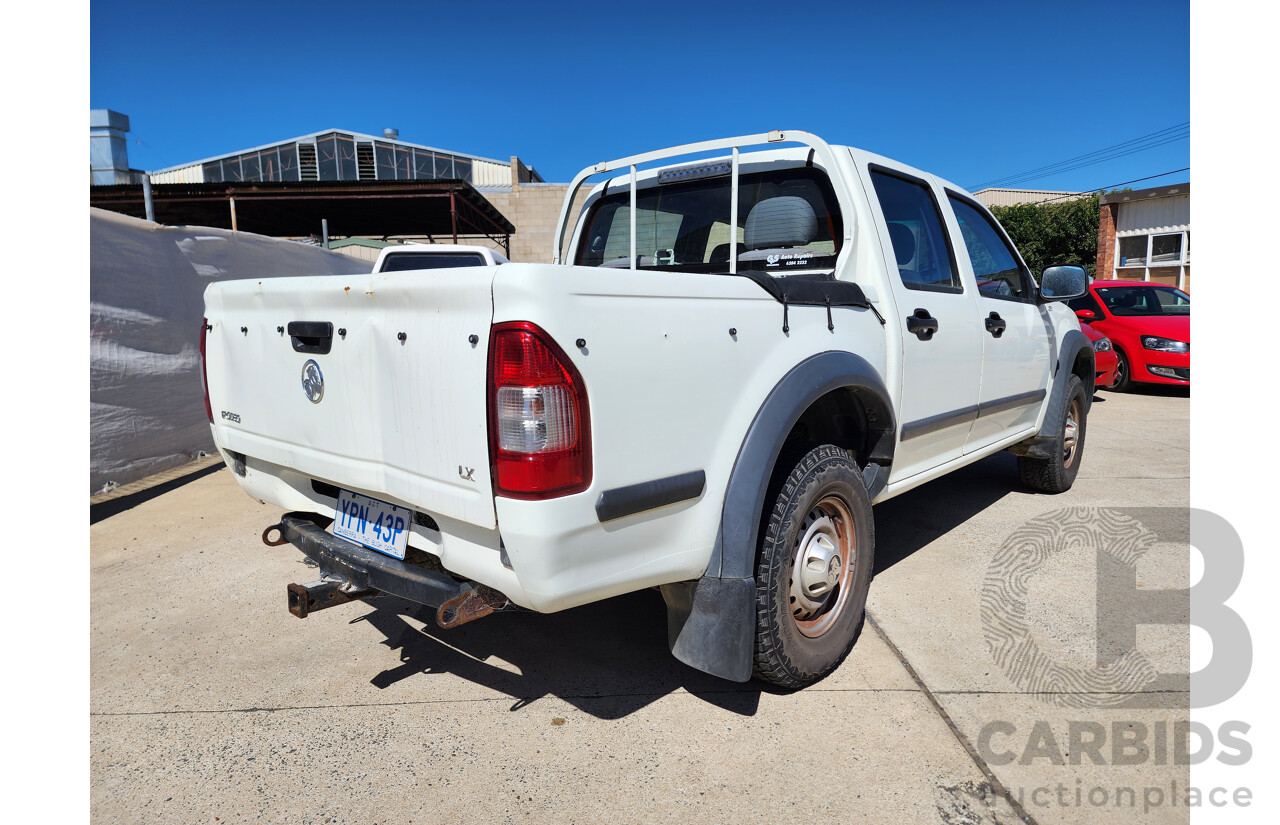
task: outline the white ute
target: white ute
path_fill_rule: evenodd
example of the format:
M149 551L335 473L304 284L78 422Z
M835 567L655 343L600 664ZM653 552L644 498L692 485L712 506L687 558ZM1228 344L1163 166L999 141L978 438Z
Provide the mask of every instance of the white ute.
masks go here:
M449 628L511 606L549 613L652 586L662 589L672 653L693 667L738 682L755 676L787 688L809 684L835 669L859 635L873 567L873 505L1002 449L1017 453L1022 483L1049 493L1070 488L1080 464L1094 377L1093 350L1064 301L1084 293L1087 273L1077 265L1052 266L1036 282L998 222L971 195L945 180L877 155L790 131L704 142L593 165L574 179L562 210L554 263L219 282L208 286L202 343L210 419L216 443L247 494L290 511L262 535L269 544L292 543L320 566L320 579L287 587L295 616L384 592L435 607L438 624ZM569 212L578 188L601 175L579 216ZM722 156L675 165L680 155Z
M428 244L412 243L385 247L379 254L372 272L383 272L480 266L495 266L509 263L508 259L500 253L484 246L453 244Z

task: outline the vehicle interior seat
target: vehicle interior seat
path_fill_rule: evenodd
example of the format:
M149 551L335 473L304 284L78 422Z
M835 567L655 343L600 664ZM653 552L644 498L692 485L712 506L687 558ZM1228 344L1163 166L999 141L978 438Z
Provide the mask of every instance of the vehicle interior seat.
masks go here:
M889 222L888 227L891 241L899 269L909 267L915 256L916 248L915 237L910 228L900 222Z
M796 247L804 247L816 238L818 230L818 222L812 205L804 198L793 196L780 196L763 200L754 205L748 214L744 230L745 252L739 256L739 261L751 261L768 260L769 256L788 254L799 257L807 257L822 254L809 250L796 251Z
M708 262L714 264L729 262L729 254L730 244L726 242L718 245L712 249ZM736 245L740 256L744 246L741 242Z

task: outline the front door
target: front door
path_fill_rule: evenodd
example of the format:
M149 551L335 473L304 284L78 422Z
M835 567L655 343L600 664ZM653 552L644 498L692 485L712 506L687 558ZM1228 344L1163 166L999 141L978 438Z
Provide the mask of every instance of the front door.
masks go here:
M1002 230L986 210L963 195L949 192L947 198L956 222L957 257L967 280L976 281L984 366L979 399L979 414L972 424L963 452L970 453L1035 426L1048 387L1053 347L1053 326L1038 302L1034 282Z

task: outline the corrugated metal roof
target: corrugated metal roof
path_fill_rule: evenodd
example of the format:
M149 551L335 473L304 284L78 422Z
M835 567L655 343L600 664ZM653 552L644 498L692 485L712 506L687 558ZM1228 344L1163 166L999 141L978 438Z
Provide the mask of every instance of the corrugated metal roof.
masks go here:
M1008 206L1066 200L1077 197L1083 197L1092 193L1084 192L999 188L986 188L973 193L974 197L987 206Z
M1183 183L1128 192L1116 192L1103 195L1100 200L1100 204L1117 203L1125 203L1155 198L1171 197L1190 194L1190 183Z
M301 136L275 141L270 143L234 151L157 170L156 174L182 169L200 164L216 161L279 146L301 142L309 142L319 137L334 133L349 135L360 142L375 141L389 144L415 148L509 166L509 161L498 160L474 155L468 153L442 149L397 139L393 140L380 136L374 136L343 129L326 129Z
M356 237L358 238L349 238L330 242L330 249L337 250L349 246L358 246L378 250L394 245L398 245L390 242Z
M296 237L316 233L326 218L332 235L451 235L453 227L451 204L457 205L458 235L494 234L507 236L517 231L510 221L465 180L434 180L372 181L211 183L152 185L156 221L170 225L194 225L231 228L231 199L240 229L274 237ZM141 185L91 186L90 205L138 217L144 216L144 199Z

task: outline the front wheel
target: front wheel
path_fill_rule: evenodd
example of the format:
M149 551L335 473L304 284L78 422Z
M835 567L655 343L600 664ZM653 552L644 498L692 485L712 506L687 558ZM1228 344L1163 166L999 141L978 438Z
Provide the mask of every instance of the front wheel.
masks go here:
M1086 432L1087 401L1083 383L1078 376L1072 375L1067 384L1065 396L1066 402L1059 414L1057 436L1050 448L1052 454L1050 458L1044 459L1018 456L1018 467L1021 480L1026 485L1041 492L1060 493L1070 489L1078 472L1083 452Z
M756 633L754 672L759 679L787 688L799 688L815 682L835 669L853 646L862 625L874 558L874 531L870 500L859 468L847 450L824 444L805 453L776 488L762 541L757 567Z
M1114 351L1117 357L1117 366L1112 384L1107 389L1116 392L1126 392L1131 388L1132 384L1131 367L1129 362L1123 351L1115 346Z

